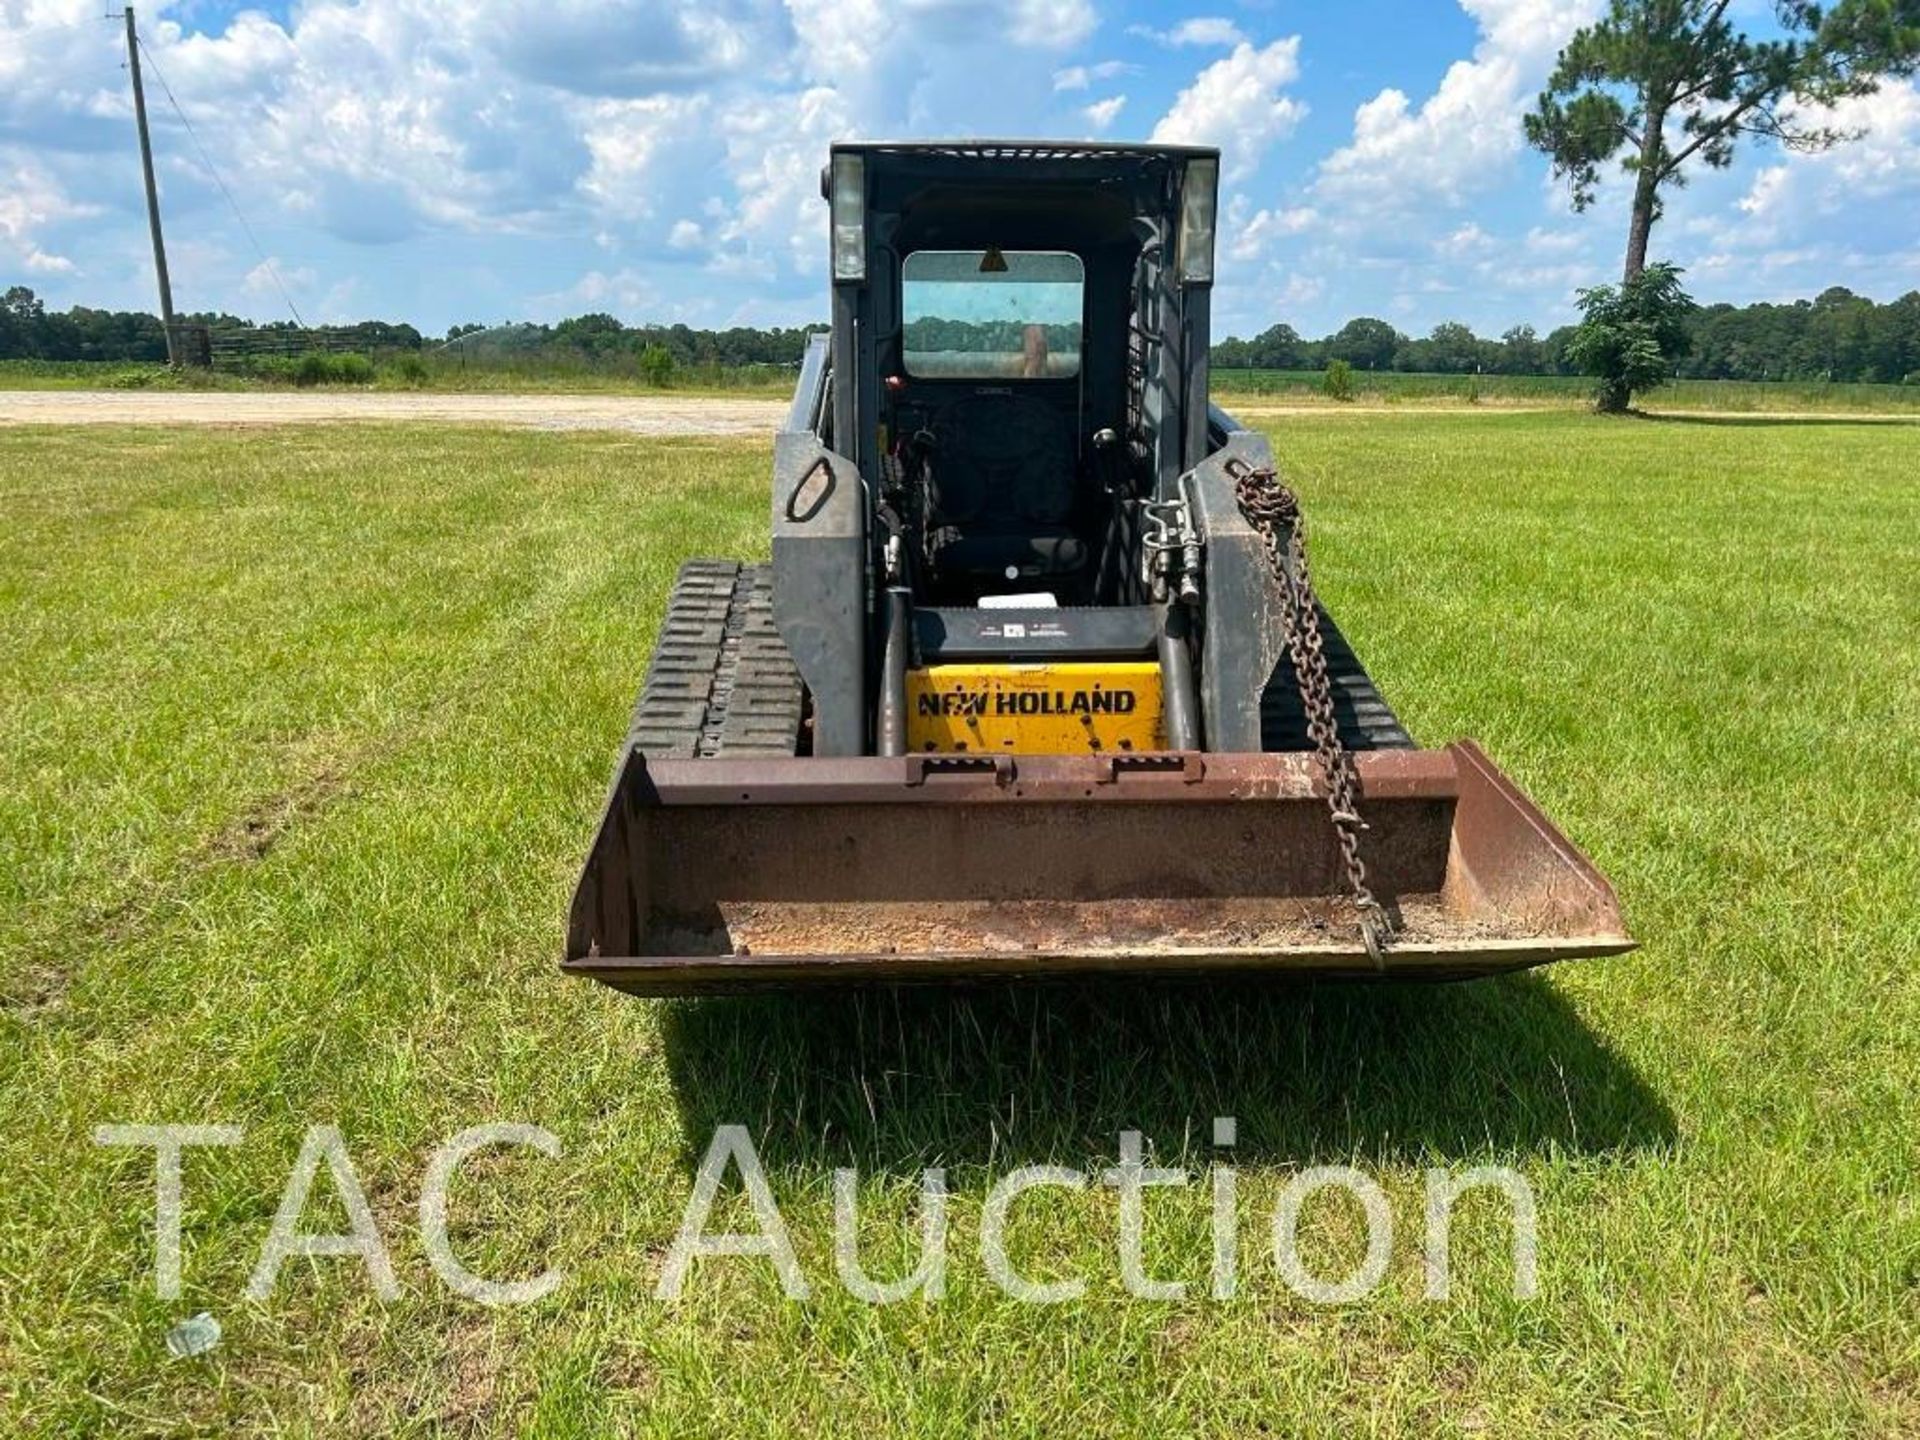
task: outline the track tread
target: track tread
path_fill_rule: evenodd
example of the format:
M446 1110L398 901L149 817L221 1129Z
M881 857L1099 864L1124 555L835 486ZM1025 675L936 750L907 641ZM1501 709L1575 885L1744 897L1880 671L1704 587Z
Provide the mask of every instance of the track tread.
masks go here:
M1417 746L1392 710L1324 606L1318 612L1339 732L1343 745L1350 750L1413 749ZM1269 752L1312 750L1292 663L1284 656L1262 695L1262 749Z
M676 578L630 727L629 744L651 758L707 758L720 755L793 755L797 751L804 703L802 683L772 619L770 567L704 559L685 562Z

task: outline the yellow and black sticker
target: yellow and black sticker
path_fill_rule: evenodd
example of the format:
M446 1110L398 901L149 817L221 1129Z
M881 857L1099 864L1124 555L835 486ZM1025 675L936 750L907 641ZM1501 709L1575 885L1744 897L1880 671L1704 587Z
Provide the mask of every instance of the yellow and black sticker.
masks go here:
M1056 754L1158 749L1161 745L1161 684L1158 664L1148 662L1052 664L953 664L908 671L907 686L909 748L915 751Z

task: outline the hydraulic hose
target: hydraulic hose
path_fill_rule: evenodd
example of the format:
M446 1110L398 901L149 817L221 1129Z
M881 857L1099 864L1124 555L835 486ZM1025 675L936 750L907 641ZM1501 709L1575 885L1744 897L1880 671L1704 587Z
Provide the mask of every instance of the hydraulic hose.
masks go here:
M1195 750L1200 748L1200 728L1190 643L1192 611L1175 598L1163 606L1158 646L1163 695L1163 710L1167 748L1174 750Z

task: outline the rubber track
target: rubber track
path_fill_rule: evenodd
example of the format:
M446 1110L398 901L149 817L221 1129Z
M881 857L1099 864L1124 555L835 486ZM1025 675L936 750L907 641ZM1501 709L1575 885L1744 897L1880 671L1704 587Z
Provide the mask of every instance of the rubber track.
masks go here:
M1321 607L1319 618L1341 741L1350 750L1417 749L1411 737L1394 714L1330 615ZM1262 694L1262 748L1265 752L1312 750L1291 661L1284 657Z
M803 709L803 685L772 619L770 566L744 566L732 561L700 559L684 563L673 587L629 732L629 744L652 758L705 758L721 755L794 755L797 749Z

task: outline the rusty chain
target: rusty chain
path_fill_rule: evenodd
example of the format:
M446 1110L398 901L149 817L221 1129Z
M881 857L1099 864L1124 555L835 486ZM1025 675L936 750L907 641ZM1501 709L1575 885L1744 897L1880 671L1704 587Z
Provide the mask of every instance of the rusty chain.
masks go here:
M1393 934L1392 921L1373 895L1359 848L1358 833L1367 828L1360 816L1354 770L1339 734L1320 628L1318 603L1311 584L1305 541L1305 522L1296 497L1270 466L1256 468L1236 459L1228 464L1240 511L1261 538L1282 597L1284 638L1300 694L1308 732L1325 776L1329 810L1349 888L1357 911L1360 935L1376 967L1385 969L1385 949Z

